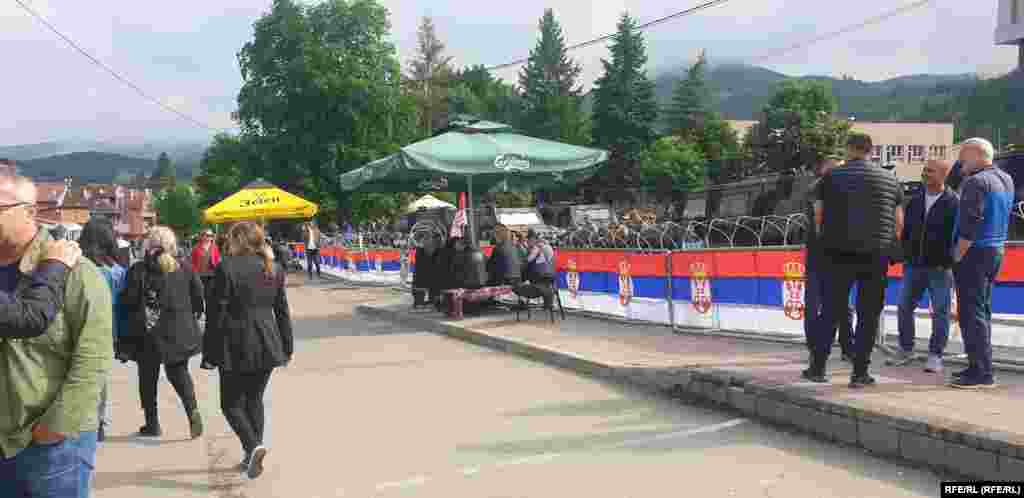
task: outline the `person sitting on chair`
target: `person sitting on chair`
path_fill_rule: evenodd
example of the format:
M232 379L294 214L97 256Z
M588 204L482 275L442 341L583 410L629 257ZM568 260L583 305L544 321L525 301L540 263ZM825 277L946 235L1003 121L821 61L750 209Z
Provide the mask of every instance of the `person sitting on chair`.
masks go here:
M535 230L529 229L527 236L529 251L527 262L526 279L540 290L544 300L545 309L551 309L553 298L553 284L555 276L555 260L554 251L548 242L540 238Z
M497 225L495 229L495 245L491 256L487 264L490 285L506 285L517 286L522 282L522 263L519 253L514 244L509 229L504 225Z

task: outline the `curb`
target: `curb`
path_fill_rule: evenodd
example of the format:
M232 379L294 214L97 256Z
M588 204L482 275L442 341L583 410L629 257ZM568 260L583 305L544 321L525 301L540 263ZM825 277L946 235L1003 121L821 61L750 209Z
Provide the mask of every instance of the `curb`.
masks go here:
M368 305L357 305L356 314L389 320L601 379L620 381L644 388L653 388L663 392L687 395L737 410L745 415L783 426L795 428L829 441L860 447L878 455L901 459L972 479L1011 480L1024 476L1024 437L960 422L936 418L893 416L858 406L854 403L845 404L812 398L798 388L759 381L748 374L713 368L650 368L609 365L568 352L502 337L405 312Z

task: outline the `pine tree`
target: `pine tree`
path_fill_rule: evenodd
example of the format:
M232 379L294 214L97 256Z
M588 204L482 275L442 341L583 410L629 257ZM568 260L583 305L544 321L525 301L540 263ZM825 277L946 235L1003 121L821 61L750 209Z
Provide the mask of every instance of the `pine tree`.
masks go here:
M678 80L676 84L668 118L669 129L674 133L684 136L689 136L702 127L711 114L711 93L706 79L707 59L703 51L695 62L687 71L686 77Z
M523 128L528 134L542 138L578 143L585 141L584 124L581 114L581 91L577 81L582 68L568 57L565 40L562 30L551 9L547 9L539 22L540 37L519 77L519 82L524 104Z
M594 93L593 136L595 145L608 149L611 155L612 181L621 178L633 180L643 151L654 141L656 134L657 104L655 100L653 83L648 79L645 68L647 58L644 39L640 31L636 30L636 21L627 14L623 14L618 25L617 33L610 48L611 60L602 60L605 72L595 83Z
M445 44L438 38L432 18L424 16L418 31L418 55L411 63L411 70L408 83L417 99L420 110L420 126L423 132L429 136L437 129L447 126L448 117L447 112L448 88L453 71L450 64L452 57L443 55Z

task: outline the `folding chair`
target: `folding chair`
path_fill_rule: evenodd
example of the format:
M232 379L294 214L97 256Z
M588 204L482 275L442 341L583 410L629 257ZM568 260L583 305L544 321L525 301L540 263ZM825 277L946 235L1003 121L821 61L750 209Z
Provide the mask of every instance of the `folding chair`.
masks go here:
M520 314L523 310L527 312L528 320L532 319L532 310L534 307L543 308L543 295L537 285L532 283L528 285L522 285L516 288L515 293L518 299L518 305L516 308L516 321L520 321ZM555 305L559 308L562 320L565 320L566 316L565 312L555 280L553 278L549 284L549 288L553 295L552 305L549 310L550 320L553 324L555 320ZM538 300L542 301L538 304L533 303Z

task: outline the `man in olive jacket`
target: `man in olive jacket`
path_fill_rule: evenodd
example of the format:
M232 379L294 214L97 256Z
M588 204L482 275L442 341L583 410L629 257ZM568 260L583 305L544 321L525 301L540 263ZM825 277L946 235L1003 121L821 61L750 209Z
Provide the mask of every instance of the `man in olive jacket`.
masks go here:
M0 338L0 440L0 496L88 498L96 451L97 409L101 383L106 377L113 356L112 309L110 290L101 274L91 262L83 257L68 274L64 289L64 304L42 335L29 338ZM0 177L0 290L17 293L35 284L32 275L44 257L44 246L52 237L35 222L35 186L25 178Z

